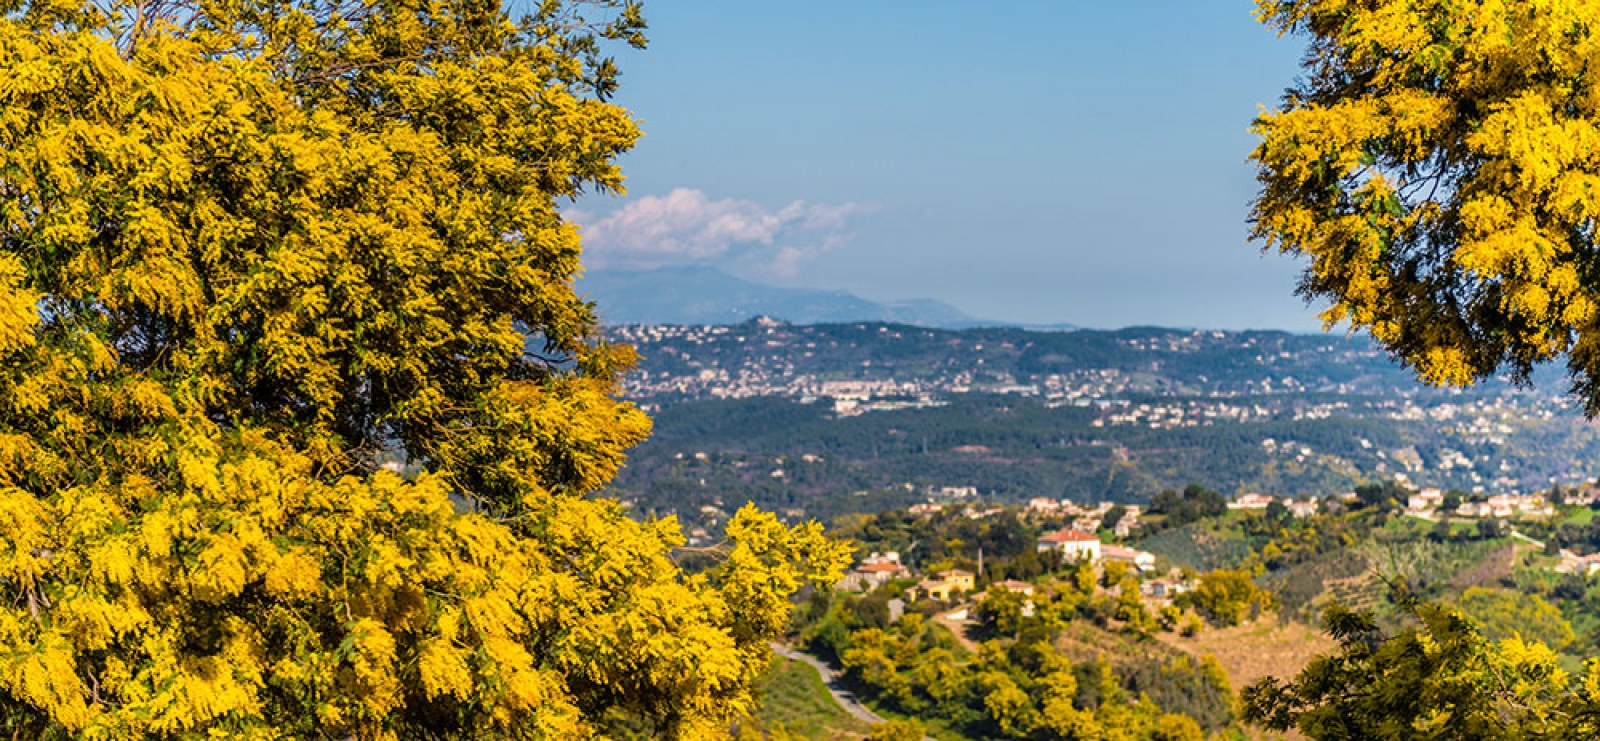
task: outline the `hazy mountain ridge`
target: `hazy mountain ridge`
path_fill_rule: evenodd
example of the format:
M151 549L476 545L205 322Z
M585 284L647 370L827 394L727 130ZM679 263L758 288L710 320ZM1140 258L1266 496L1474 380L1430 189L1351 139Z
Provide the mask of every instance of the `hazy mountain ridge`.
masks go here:
M718 325L735 323L763 315L799 324L879 321L942 328L998 326L1004 323L972 317L943 301L924 298L893 302L875 302L847 292L777 287L745 280L710 267L690 266L637 270L590 270L578 283L578 290L599 305L602 320L609 325L648 324Z

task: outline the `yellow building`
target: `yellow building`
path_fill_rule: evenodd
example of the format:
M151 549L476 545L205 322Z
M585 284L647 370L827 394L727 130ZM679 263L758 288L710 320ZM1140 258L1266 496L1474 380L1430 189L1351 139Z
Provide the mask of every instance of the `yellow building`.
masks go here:
M949 602L952 591L956 589L955 585L949 581L942 579L924 580L910 591L914 599L917 594L930 599Z
M936 575L942 580L948 582L956 589L965 592L971 592L975 586L975 574L958 569L951 569L951 570L940 572Z

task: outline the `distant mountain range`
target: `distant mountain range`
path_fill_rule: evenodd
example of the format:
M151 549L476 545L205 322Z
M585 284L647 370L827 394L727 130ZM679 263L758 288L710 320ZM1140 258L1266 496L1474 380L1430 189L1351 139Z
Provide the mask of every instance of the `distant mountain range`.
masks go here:
M763 315L798 324L818 324L872 321L951 329L1011 325L973 317L942 301L926 299L878 303L847 292L775 287L744 280L710 267L688 266L636 271L612 270L590 270L578 284L578 291L597 303L602 321L610 325L639 324L732 324ZM1073 329L1069 324L1030 328L1060 330Z

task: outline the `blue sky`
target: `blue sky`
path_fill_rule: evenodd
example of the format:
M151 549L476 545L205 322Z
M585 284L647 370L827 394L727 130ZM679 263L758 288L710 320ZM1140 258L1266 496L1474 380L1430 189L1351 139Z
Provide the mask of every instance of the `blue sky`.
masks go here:
M624 74L618 100L640 119L647 136L622 160L630 189L626 199L585 198L569 213L584 226L594 268L704 263L760 282L851 291L871 299L939 298L975 316L1006 321L1109 327L1148 325L1315 330L1314 311L1291 293L1301 264L1246 242L1248 204L1255 191L1248 128L1260 105L1272 106L1295 75L1302 46L1255 23L1250 0L1158 0L1142 3L1024 0L977 3L940 0L654 0L646 3L651 48L619 55Z

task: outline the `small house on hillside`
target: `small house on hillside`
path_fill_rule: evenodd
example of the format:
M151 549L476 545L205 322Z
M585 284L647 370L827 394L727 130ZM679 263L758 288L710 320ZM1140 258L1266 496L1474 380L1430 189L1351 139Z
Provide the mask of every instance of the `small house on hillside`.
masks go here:
M1557 573L1573 573L1585 576L1590 576L1600 570L1600 554L1593 554L1585 556L1579 556L1575 553L1567 549L1561 549L1560 553L1561 561L1554 569Z
M1068 528L1039 537L1037 549L1040 553L1053 551L1060 553L1068 560L1087 558L1092 562L1100 562L1102 555L1101 544L1097 536L1075 529Z
M1274 497L1257 493L1248 493L1238 497L1237 499L1226 504L1228 509L1266 509L1275 499Z
M843 590L870 591L882 586L892 580L909 575L909 571L900 561L899 555L896 551L883 554L873 553L848 573L836 584L836 588Z
M998 587L1002 588L1010 592L1030 596L1034 595L1034 587L1028 583L1015 580L1006 580L990 584L991 589Z
M1102 545L1101 550L1102 557L1107 561L1116 561L1125 563L1141 571L1149 571L1154 569L1155 563L1155 556L1150 553L1119 545Z
M954 569L937 573L937 579L925 579L908 591L914 600L919 596L942 601L949 601L953 594L969 592L975 587L975 575L963 570Z
M1316 515L1318 510L1318 502L1313 499L1304 499L1287 502L1287 505L1292 515L1296 518L1304 519L1312 517Z
M1142 595L1153 603L1162 605L1170 603L1173 598L1184 592L1189 591L1190 585L1184 581L1176 579L1165 578L1152 580L1142 583L1140 588Z
M1038 514L1048 515L1056 513L1061 509L1061 505L1059 501L1043 497L1034 497L1028 502L1027 507L1028 511Z
M946 602L950 600L953 593L956 589L955 585L944 579L924 579L915 586L907 590L907 596L913 600L923 598Z
M935 574L942 580L950 582L956 589L966 592L970 592L975 586L975 575L971 572L959 569L946 570Z

